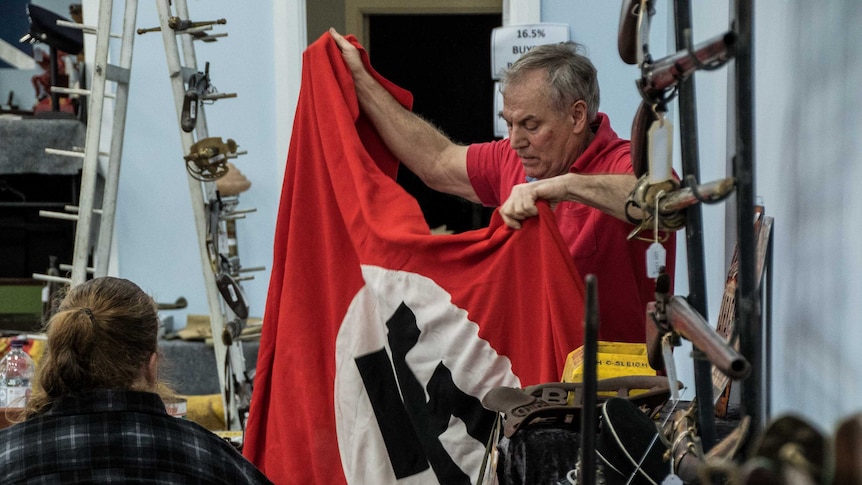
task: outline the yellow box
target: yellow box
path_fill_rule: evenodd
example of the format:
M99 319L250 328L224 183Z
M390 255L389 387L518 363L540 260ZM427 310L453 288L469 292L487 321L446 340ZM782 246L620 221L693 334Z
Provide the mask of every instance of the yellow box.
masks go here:
M597 379L599 380L617 377L640 375L655 376L656 372L649 364L647 354L646 345L642 343L628 343L599 341L597 351ZM567 356L561 382L583 382L583 347L578 347Z

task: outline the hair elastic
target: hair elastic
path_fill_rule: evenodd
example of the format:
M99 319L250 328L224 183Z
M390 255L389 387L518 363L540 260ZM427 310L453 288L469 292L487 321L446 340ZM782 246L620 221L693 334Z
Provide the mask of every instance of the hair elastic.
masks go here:
M89 318L95 326L96 322L95 317L93 311L89 308L85 307L81 309Z

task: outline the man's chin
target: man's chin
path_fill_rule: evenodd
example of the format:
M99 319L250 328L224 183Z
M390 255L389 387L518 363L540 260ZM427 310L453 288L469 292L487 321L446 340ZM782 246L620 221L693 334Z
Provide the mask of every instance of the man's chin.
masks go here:
M527 178L532 179L541 179L545 177L546 177L546 173L541 171L535 170L525 170L525 174Z
M528 178L537 179L541 178L545 174L540 171L535 169L535 166L531 163L529 167L527 164L523 164L525 170L525 174Z

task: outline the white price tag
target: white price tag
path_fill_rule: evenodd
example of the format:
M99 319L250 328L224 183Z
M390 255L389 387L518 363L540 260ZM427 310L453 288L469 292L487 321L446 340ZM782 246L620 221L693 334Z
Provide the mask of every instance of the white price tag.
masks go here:
M659 276L661 269L666 266L666 250L661 243L653 242L648 248L646 257L647 273L648 277L652 278L656 278Z
M653 122L648 132L649 162L649 179L651 184L655 184L671 179L672 155L672 142L673 126L670 120L663 116L657 121Z
M678 476L674 474L670 474L662 481L662 485L684 485L684 483L682 479Z

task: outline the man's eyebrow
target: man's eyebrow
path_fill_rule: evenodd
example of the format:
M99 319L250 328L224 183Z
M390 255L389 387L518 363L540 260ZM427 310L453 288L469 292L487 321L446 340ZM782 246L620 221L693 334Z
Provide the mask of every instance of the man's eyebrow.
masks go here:
M522 124L527 122L536 120L537 119L535 115L531 114L528 115L523 118L516 121L514 120L508 120L504 114L503 110L499 111L498 112L497 116L509 122Z

